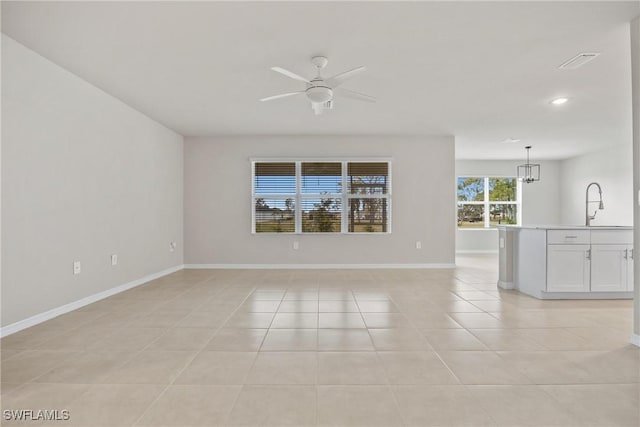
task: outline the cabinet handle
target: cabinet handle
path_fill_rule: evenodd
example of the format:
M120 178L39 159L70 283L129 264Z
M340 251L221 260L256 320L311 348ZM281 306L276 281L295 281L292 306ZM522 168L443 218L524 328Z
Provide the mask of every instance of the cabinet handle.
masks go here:
M634 249L630 249L629 252L630 250L630 259L632 259L633 261L634 257Z
M579 237L576 235L568 235L564 237L567 239L575 239Z
M625 249L624 258L625 260L629 259L629 250L627 249Z
M591 249L588 249L586 252L586 258L587 260L591 260Z

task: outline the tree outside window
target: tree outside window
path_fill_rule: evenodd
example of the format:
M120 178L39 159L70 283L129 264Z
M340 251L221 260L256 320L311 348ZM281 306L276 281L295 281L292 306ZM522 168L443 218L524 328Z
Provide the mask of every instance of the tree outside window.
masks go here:
M457 181L457 188L458 208L457 219L458 227L462 229L477 229L494 227L498 225L514 225L519 224L519 218L521 202L520 197L520 184L515 177L459 177Z

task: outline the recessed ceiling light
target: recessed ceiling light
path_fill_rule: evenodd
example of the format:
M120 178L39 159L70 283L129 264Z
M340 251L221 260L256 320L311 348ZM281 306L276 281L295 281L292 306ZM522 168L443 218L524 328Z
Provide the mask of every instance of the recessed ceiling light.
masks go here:
M564 104L569 101L569 98L564 97L560 97L560 98L553 99L551 102L551 104L556 105L560 105Z

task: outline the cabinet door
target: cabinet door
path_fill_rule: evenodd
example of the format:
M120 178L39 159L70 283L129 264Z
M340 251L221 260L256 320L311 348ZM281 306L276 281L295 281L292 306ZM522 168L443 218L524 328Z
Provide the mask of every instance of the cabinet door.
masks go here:
M628 246L627 272L627 291L634 291L634 262L635 252L633 246Z
M589 245L547 245L547 292L589 292L590 273Z
M627 291L628 262L627 258L629 253L627 245L592 245L591 264L591 292L606 291Z

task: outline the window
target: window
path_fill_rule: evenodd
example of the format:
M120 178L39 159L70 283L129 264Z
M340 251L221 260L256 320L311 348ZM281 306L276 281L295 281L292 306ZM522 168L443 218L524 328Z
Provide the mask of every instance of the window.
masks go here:
M256 163L254 171L254 200L255 232L295 232L295 219L294 215L296 195L296 169L294 163L274 163Z
M388 163L348 163L348 189L349 207L348 232L388 232L388 210L389 182Z
M457 221L459 228L470 229L488 228L500 225L521 224L521 183L514 177L458 177L457 186L457 198L458 202Z
M253 211L252 232L257 233L390 233L390 207L391 190L389 161L290 161L286 162L266 161L252 161L253 181L252 199Z
M314 162L301 162L300 167L300 182L301 196L300 194L302 232L311 233L341 232L342 220L342 162L328 162L324 163Z

